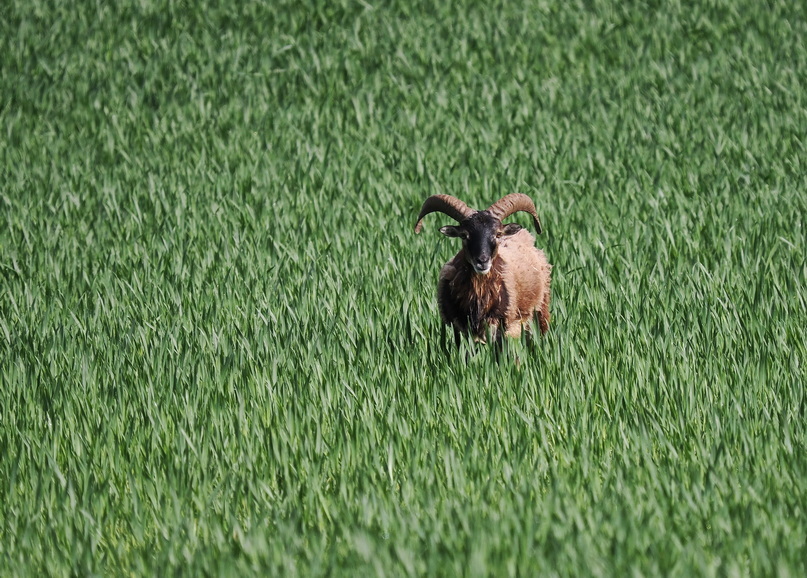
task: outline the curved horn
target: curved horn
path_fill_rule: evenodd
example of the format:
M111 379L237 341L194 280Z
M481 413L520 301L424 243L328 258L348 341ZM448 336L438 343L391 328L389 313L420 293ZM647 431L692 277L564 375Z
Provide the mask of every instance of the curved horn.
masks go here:
M431 196L424 201L414 229L415 233L419 233L422 227L422 220L428 214L434 212L441 212L460 222L476 212L462 201L450 195L440 194Z
M531 198L524 194L518 193L514 193L505 196L491 205L487 210L493 216L501 221L516 212L523 211L528 213L532 216L537 233L541 235L542 229L535 206Z

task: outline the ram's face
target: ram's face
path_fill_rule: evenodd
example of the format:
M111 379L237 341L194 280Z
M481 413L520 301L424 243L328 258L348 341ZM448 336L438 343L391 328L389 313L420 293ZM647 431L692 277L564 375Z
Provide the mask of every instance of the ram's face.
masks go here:
M489 273L497 254L500 241L505 237L515 234L522 228L518 225L513 223L504 225L497 219L493 217L486 211L480 211L461 222L459 226L447 226L440 229L442 233L450 237L458 237L462 239L466 259L477 274L485 275Z

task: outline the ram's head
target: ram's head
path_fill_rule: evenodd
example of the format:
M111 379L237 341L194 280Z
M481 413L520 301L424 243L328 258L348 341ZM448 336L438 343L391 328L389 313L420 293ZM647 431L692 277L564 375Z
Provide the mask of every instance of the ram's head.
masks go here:
M465 258L477 274L488 274L498 251L499 243L505 238L516 234L522 227L515 223L502 224L502 220L519 211L526 211L532 216L537 233L540 234L542 230L533 201L527 195L516 193L506 196L494 203L486 210L478 211L471 208L462 201L450 195L434 195L426 199L421 209L415 228L415 233L419 233L422 227L422 220L428 213L441 212L458 221L458 226L444 226L439 231L448 237L458 237L462 239Z

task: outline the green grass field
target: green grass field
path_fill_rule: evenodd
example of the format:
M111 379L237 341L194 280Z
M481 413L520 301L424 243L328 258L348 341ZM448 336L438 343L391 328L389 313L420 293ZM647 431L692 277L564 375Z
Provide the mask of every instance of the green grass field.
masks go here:
M804 576L807 571L807 282L807 4L788 0L681 2L353 2L77 2L9 0L0 9L0 576L179 575ZM546 230L537 242L554 266L551 331L535 346L509 341L499 364L492 350L464 343L459 353L443 351L435 294L439 268L459 247L435 231L450 219L432 214L418 237L412 230L421 202L430 194L451 193L480 208L513 191L533 197Z

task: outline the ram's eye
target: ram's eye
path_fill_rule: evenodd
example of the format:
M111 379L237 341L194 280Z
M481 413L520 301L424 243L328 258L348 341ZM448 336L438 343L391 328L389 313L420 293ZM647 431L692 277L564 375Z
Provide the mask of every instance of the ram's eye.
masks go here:
M497 239L501 238L503 235L503 231L498 231L495 236L496 236Z

